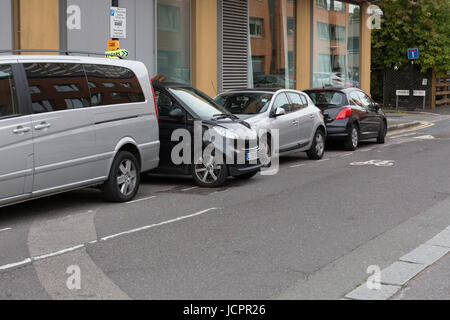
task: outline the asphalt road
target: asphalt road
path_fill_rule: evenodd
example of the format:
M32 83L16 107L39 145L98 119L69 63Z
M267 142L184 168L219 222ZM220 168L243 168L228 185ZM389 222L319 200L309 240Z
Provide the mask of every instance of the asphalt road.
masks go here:
M126 204L103 203L96 189L81 190L0 209L0 299L296 299L339 299L367 278L366 268L371 264L384 268L450 224L450 118L441 117L433 125L420 130L396 133L388 139L386 144L364 143L358 151L350 153L331 145L322 161L309 161L304 153L282 158L280 172L274 176L258 176L248 181L229 180L224 188L213 190L198 189L190 179L149 176L145 178L136 201ZM71 266L78 267L81 275L81 290L70 290L67 286ZM389 160L389 166L375 166L370 160Z

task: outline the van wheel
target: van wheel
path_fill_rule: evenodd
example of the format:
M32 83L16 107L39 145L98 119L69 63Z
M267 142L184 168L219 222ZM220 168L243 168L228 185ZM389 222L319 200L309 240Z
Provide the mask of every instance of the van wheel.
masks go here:
M212 188L216 188L222 186L225 182L228 176L227 167L225 164L220 164L216 163L214 157L209 157L208 159L204 159L195 163L191 167L191 173L193 178L197 185L201 187Z
M355 151L357 148L359 144L359 132L358 127L353 124L350 128L350 133L349 135L344 142L344 146L346 150L351 151Z
M125 151L121 151L115 156L108 179L102 186L102 192L105 199L112 202L127 202L133 199L138 191L140 182L140 167L136 158L132 153Z
M323 131L319 129L315 133L311 147L307 152L308 158L312 160L318 160L322 159L323 156L325 151L325 136Z

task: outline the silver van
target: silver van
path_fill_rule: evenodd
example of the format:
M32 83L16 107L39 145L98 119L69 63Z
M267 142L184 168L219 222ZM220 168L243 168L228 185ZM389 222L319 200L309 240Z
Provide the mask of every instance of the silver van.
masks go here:
M77 56L49 55L0 56L0 206L7 205L57 193L90 186L101 186L105 199L115 202L124 202L132 200L138 191L141 173L156 168L159 163L159 135L154 96L147 69L144 64L135 61Z

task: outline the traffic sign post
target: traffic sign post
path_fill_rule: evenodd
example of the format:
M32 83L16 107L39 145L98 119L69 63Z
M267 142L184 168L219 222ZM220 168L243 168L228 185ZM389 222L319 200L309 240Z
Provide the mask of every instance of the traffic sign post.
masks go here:
M408 51L408 59L411 60L415 60L419 59L419 52L418 48L409 48Z

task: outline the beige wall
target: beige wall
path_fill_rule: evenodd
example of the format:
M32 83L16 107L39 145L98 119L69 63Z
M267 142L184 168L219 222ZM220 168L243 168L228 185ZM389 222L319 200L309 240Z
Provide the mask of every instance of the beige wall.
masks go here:
M193 86L213 97L217 94L218 67L217 28L217 22L218 18L217 13L217 1L213 0L193 0L192 7L192 40L192 52L193 56L192 63L192 82Z
M296 26L297 41L296 42L296 90L302 90L310 88L311 60L311 54L310 50L311 44L311 14L310 16L311 8L311 0L297 0L296 11L297 11Z
M362 11L361 20L361 30L360 61L360 86L362 90L370 94L371 78L371 30L367 27L366 23L370 17L367 13L367 9L371 3L363 3L361 6L361 13Z
M59 49L59 13L58 0L21 0L16 2L14 7L15 11L15 48L20 49Z

